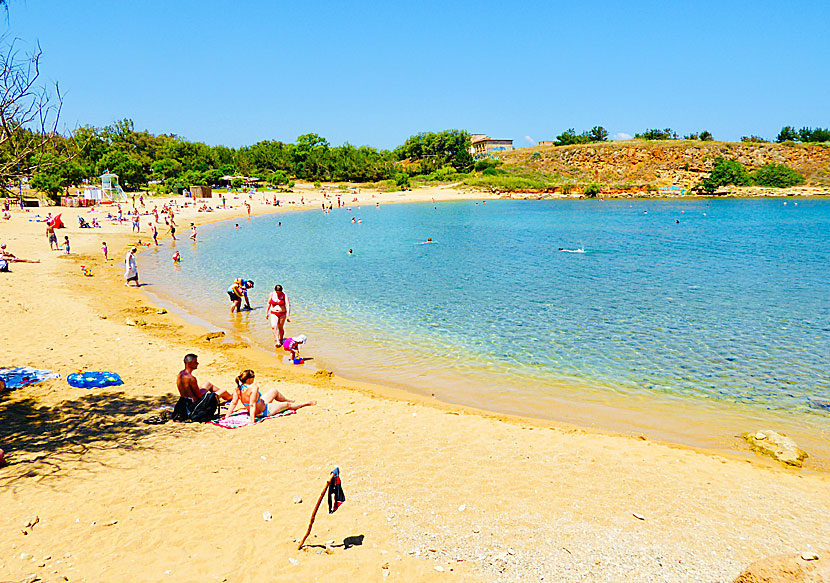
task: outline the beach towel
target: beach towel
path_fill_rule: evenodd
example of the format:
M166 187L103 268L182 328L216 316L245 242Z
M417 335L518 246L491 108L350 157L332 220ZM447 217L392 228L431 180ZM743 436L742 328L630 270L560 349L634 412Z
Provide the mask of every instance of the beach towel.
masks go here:
M211 424L228 429L236 429L250 425L250 413L242 411L227 418L221 418L218 420L208 422ZM256 420L257 423L297 413L293 410L288 410L275 415Z
M334 513L345 501L345 496L339 475L339 467L336 467L332 473L333 477L329 483L328 496L327 502L330 514Z
M29 367L15 367L13 368L0 368L0 380L2 380L7 388L18 388L43 381L49 379L60 378L60 375L47 370L37 369Z
M114 386L124 384L118 373L103 371L89 371L80 373L73 373L67 376L67 382L72 386L78 388L102 388L110 386Z

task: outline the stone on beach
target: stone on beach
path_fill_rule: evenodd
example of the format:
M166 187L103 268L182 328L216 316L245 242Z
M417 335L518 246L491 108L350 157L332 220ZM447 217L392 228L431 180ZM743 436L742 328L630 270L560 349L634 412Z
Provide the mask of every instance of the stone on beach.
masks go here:
M830 553L826 552L818 553L786 554L776 555L759 560L751 564L736 578L734 583L830 583Z
M760 454L769 456L787 465L798 467L802 467L804 461L808 456L806 452L799 448L793 439L785 435L772 430L765 430L752 433L745 433L743 437L754 451Z

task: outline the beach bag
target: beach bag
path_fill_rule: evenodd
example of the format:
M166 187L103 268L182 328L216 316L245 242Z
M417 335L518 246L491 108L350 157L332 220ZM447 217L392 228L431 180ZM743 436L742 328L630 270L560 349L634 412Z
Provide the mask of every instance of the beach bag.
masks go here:
M192 403L187 397L180 397L180 398L174 407L171 417L172 421L183 422L188 421L193 407Z
M189 420L192 422L206 422L215 420L219 417L220 407L218 397L210 390L198 401L191 411Z

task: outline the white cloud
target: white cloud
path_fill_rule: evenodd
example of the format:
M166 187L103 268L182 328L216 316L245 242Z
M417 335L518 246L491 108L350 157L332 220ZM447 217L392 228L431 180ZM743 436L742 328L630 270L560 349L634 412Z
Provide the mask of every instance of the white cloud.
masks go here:
M536 142L531 136L527 135L523 138L531 145L535 145L536 143Z
M622 132L620 132L613 135L612 139L615 140L621 141L622 140L631 140L632 136L629 134Z

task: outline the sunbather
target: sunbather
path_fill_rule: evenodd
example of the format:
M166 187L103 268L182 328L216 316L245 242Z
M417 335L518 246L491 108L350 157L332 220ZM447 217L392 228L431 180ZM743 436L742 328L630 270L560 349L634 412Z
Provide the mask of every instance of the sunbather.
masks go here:
M296 410L307 406L316 405L316 401L296 402L291 401L281 394L275 386L262 392L257 384L253 384L255 377L254 371L248 369L242 372L235 380L237 386L232 398L231 403L225 418L233 414L239 404L247 405L250 414L251 424L257 420L276 415L287 410Z
M10 252L6 250L6 245L3 243L0 247L0 258L4 259L9 263L17 262L32 263L40 263L40 260L32 260L20 258L16 256Z
M194 354L187 354L184 358L184 370L179 372L176 381L177 388L181 396L191 400L194 403L198 402L208 391L214 392L220 400L229 401L233 396L229 391L221 389L209 382L200 387L198 381L193 373L198 366L198 357Z

